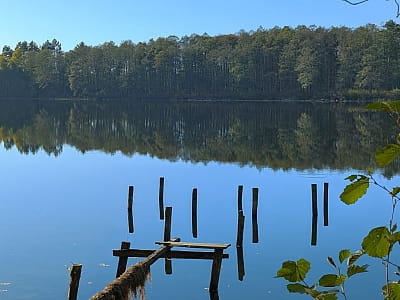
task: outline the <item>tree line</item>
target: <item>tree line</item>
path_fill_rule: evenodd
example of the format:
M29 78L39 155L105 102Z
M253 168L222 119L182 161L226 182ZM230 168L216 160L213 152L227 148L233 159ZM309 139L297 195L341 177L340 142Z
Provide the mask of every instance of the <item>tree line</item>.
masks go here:
M340 27L325 28L313 26L288 27L256 30L212 37L206 34L178 37L172 36L135 44L131 41L125 41L117 45L112 41L96 46L90 46L80 42L73 50L64 52L58 40L47 41L40 46L34 42L20 42L13 48L4 45L0 59L0 97L63 97L96 98L231 99L345 99L398 98L400 94L400 25L389 20L384 26L368 25L356 28Z
M397 131L394 120L383 114L365 111L355 104L338 103L284 102L176 102L172 103L166 102L88 101L0 101L0 141L6 149L16 147L21 153L36 153L42 149L50 155L57 155L62 152L64 145L70 145L82 152L98 150L108 153L120 152L129 156L139 153L173 161L178 160L201 162L219 161L277 169L365 169L376 166L373 162L374 153L388 141L395 139ZM387 177L399 172L399 163L384 171Z

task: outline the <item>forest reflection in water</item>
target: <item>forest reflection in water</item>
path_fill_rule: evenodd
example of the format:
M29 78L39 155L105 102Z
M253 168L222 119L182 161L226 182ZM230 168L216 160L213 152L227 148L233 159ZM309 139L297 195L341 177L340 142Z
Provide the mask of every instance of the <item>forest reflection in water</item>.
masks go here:
M16 146L21 153L35 153L40 149L57 156L62 150L65 143L71 145L80 151L100 150L107 153L121 152L126 155L145 154L172 161L180 160L195 162L205 162L214 161L235 163L263 168L304 170L309 169L357 169L364 170L370 167L375 167L373 157L376 150L395 138L397 131L394 120L383 114L364 110L362 104L295 102L203 102L199 101L187 102L161 102L137 103L110 101L16 101L0 101L0 140L6 149ZM396 164L384 172L389 177L398 172L398 165Z

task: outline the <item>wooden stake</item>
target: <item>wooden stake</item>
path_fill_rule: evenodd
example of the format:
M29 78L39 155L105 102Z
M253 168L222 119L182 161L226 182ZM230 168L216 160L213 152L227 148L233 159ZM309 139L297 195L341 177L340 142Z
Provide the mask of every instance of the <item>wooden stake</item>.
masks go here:
M214 257L212 267L210 284L209 291L212 292L217 291L218 289L219 280L221 265L222 261L223 249L215 249L214 252Z
M172 215L172 207L166 207L165 210L165 218L164 237L164 241L170 241L171 237L171 233ZM169 275L172 274L172 263L171 258L170 256L165 258L165 273ZM167 255L170 255L170 251L169 252L168 250Z
M82 265L80 264L74 264L71 271L70 276L70 281L68 295L68 300L75 300L77 299L79 284L81 273Z
M126 256L120 256L119 259L117 269L116 278L117 278L122 274L125 272L128 260L128 257ZM121 244L121 250L129 249L130 247L130 242L123 241Z
M239 185L238 188L238 212L239 214L242 210L243 211L242 201L243 195L243 185Z
M258 211L258 188L254 188L252 189L253 193L252 210L252 226L253 232L252 241L253 243L257 243L259 242L258 235L258 221L257 217Z
M197 200L197 188L194 188L192 192L192 234L194 238L197 238Z
M160 177L159 194L159 204L160 220L164 220L164 177Z
M318 212L317 199L317 184L313 184L311 185L312 193L312 216L318 216Z
M133 217L133 196L134 188L133 186L129 186L128 199L128 227L129 233L133 233L134 232Z
M236 245L237 247L241 247L243 244L244 225L245 221L245 216L243 215L243 211L240 211L238 217L237 237Z
M328 191L329 185L326 181L324 184L324 226L328 226L329 224L329 219L328 221L329 214L328 197Z
M316 246L317 244L317 216L313 216L312 219L312 227L311 240L311 244L312 246Z
M243 280L245 273L244 259L243 252L243 248L241 247L237 247L237 258L238 274L238 278L240 281L244 281Z

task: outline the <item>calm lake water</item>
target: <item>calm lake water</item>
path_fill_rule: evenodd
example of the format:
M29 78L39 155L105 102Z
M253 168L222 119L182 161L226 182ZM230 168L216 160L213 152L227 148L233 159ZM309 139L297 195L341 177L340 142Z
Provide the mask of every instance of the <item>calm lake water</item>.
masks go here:
M78 299L88 299L115 278L117 259L112 256L112 249L118 249L122 241L130 241L133 248L156 249L154 242L163 239L163 221L159 220L158 193L160 176L165 178L165 206L172 206L172 236L180 237L182 241L228 243L233 245L226 250L230 257L223 261L219 285L219 299L309 299L305 296L287 293L284 279L274 278L283 261L305 258L313 264L307 282L312 283L324 273L335 273L326 260L327 256L336 257L340 249L357 250L370 228L387 224L391 211L391 200L377 188L372 188L367 196L354 205L348 207L338 199L346 183L345 178L349 175L374 166L373 152L396 137L395 121L385 115L365 111L355 104L227 102L210 102L130 104L122 102L20 101L0 101L0 227L1 232L0 261L0 299L66 299L69 279L68 267L75 263L83 264ZM173 259L172 263L173 275L166 275L162 258L151 267L151 279L146 286L146 299L209 299L208 289L212 261ZM368 263L370 272L354 276L347 285L349 299L379 299L385 271L380 262L362 257L361 264ZM237 223L237 185L243 185L243 206L245 221L243 249L244 277L239 281L236 243ZM311 246L311 184L317 184L319 213L317 231L317 245ZM258 224L259 243L252 243L252 187L259 187ZM398 163L388 169L375 171L378 182L391 187L398 179ZM198 238L193 238L191 220L191 196L193 187L198 189ZM128 234L127 207L128 185L134 185L134 234ZM323 226L322 199L324 182L329 182L329 226ZM131 258L128 265L140 260Z

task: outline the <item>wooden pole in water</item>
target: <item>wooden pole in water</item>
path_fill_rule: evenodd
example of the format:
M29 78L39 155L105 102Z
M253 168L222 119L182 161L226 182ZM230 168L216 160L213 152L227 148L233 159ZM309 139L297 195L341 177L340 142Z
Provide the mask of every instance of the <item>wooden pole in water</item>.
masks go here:
M329 185L326 181L324 184L324 226L328 226L329 224L329 219L328 221L329 214L328 197L328 191Z
M116 278L117 278L122 274L125 272L128 260L128 257L126 257L120 256L119 259L117 269ZM130 247L130 242L123 241L121 244L121 250L129 249Z
M133 233L134 232L133 217L133 196L134 188L133 186L129 186L128 197L128 227L129 233Z
M243 215L243 211L240 211L238 217L237 237L236 246L238 247L242 247L243 243L244 226L245 220L245 216Z
M237 258L238 274L238 278L240 281L244 281L243 280L245 273L244 259L243 252L243 248L241 247L237 247Z
M68 300L75 300L77 299L79 284L80 279L81 275L82 265L80 264L74 264L71 271L70 276L70 281L68 295Z
M253 243L257 243L259 242L258 235L258 222L257 218L258 204L258 188L253 188L252 191L253 198L252 201L252 226L253 232L252 241Z
M313 216L312 219L312 227L311 240L311 244L312 246L316 246L317 244L317 216Z
M243 195L243 185L239 185L238 188L238 212L241 213L239 212L243 211L242 201Z
M214 292L218 290L219 279L221 266L223 253L223 249L215 249L214 252L214 257L212 267L210 285L209 290L210 292Z
M165 210L165 217L164 236L164 241L170 241L171 239L171 234L172 214L172 207L166 207ZM172 274L172 264L171 257L166 257L165 260L165 273L168 274ZM171 253L168 250L167 255Z
M160 220L164 220L164 177L160 177L159 194L159 204Z
M311 185L312 193L312 216L314 217L318 216L317 196L317 184L313 184Z
M197 188L193 188L192 195L192 234L194 238L197 238L197 200Z

